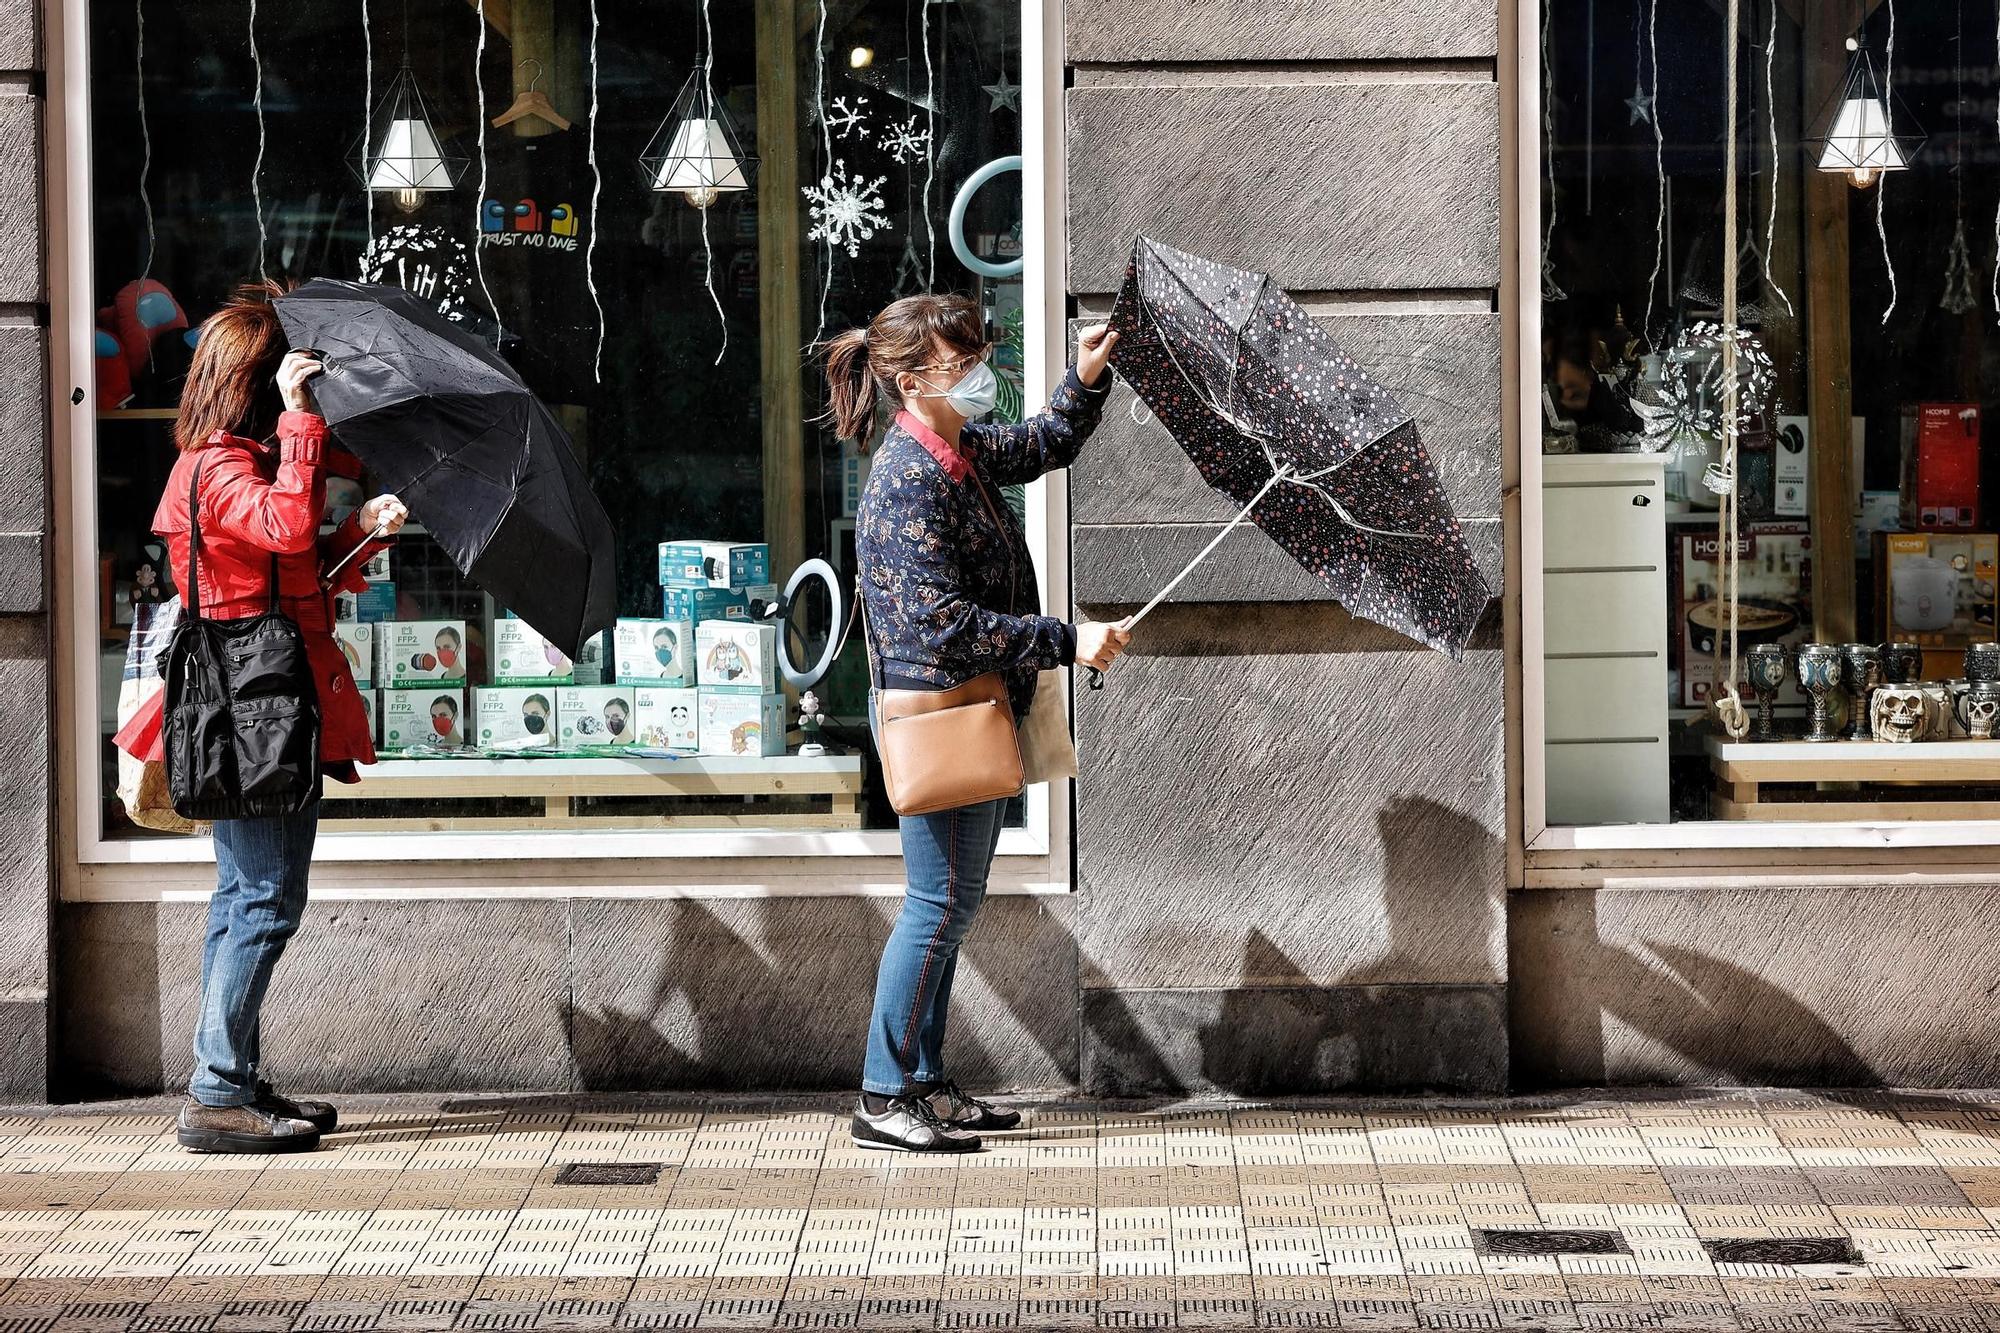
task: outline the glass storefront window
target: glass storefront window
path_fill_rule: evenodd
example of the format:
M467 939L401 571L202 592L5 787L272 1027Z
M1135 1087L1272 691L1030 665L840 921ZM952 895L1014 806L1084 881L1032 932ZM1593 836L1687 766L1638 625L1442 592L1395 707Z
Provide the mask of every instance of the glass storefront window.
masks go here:
M1740 0L1734 101L1730 100L1728 6L1695 0L1543 0L1540 16L1540 289L1542 394L1525 447L1540 451L1543 744L1547 826L1723 821L1862 822L2000 818L2000 684L1996 587L2000 585L2000 449L1994 449L2000 302L1995 275L1995 6ZM1717 512L1732 485L1723 455L1725 271L1736 269L1740 443L1732 480L1740 527L1726 539ZM1714 705L1729 678L1730 577L1739 645L1734 677L1752 726L1743 742L1724 736ZM1738 191L1732 209L1725 176L1733 123Z
M106 839L146 837L125 818L110 737L136 689L121 678L132 633L174 589L149 521L174 455L171 426L200 321L246 278L360 277L415 289L500 348L563 423L617 531L619 612L632 623L575 664L549 654L412 523L360 596L338 606L351 658L367 671L382 761L352 790L329 784L328 827L337 830L854 829L893 827L868 750L863 653L854 643L819 686L827 757L800 759L799 693L775 678L764 696L702 692L702 620L743 630L802 560L824 558L853 586L853 515L868 461L820 423L822 383L805 349L817 336L863 322L895 296L927 288L974 293L990 311L1008 414L1021 414L1025 356L1021 273L989 277L963 262L949 232L954 195L982 166L1022 152L1022 28L1018 0L709 1L675 0L310 0L290 5L88 2L90 267L98 322L94 473L78 483L94 499L99 566L77 614L97 667L98 801ZM662 169L661 155L720 144L663 124L706 51L711 96L742 160L700 189ZM1021 173L1003 170L970 197L960 240L987 269L1024 254ZM685 538L754 548L730 589L662 589L662 543ZM415 83L426 125L388 127L387 101L399 79ZM709 652L734 677L763 665L754 637ZM373 490L365 475L330 486L328 523ZM809 641L837 632L824 597L794 612ZM469 749L448 759L399 753L438 732ZM459 681L428 645L461 642ZM513 748L529 736L553 738L553 753Z

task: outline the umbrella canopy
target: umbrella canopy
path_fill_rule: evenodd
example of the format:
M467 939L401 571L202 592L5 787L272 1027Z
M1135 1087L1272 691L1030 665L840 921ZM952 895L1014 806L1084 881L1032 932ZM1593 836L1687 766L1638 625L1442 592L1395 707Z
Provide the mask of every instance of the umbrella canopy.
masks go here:
M477 336L451 323L420 297L400 287L316 278L275 303L291 346L320 352L326 371L309 382L315 403L337 436L431 533L461 571L573 658L583 642L616 619L615 550L611 521L591 490L565 431L504 360Z
M1267 277L1141 239L1137 243L1110 322L1120 336L1111 361L1190 457L1208 483L1234 500L1274 541L1327 586L1348 610L1458 657L1492 594L1469 552L1459 524L1409 413Z

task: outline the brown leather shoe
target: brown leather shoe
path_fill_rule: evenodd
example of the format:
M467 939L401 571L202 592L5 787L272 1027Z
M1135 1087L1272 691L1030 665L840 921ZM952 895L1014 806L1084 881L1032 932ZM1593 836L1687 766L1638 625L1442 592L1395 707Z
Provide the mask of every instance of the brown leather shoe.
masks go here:
M260 1081L257 1086L258 1097L253 1105L259 1109L280 1117L304 1121L311 1124L323 1134L333 1133L338 1123L338 1111L332 1104L323 1101L290 1099L280 1094L267 1082Z
M232 1153L269 1153L311 1151L320 1144L320 1131L307 1121L275 1115L255 1105L228 1107L210 1107L190 1099L180 1110L176 1135L181 1146L197 1152Z

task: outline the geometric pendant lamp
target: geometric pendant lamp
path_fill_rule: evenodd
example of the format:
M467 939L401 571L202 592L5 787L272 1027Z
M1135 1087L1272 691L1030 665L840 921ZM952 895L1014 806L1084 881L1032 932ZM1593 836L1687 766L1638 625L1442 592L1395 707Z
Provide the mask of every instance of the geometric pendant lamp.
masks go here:
M411 212L421 204L426 193L452 190L467 169L469 158L443 151L410 67L406 62L372 115L356 151L353 165L369 192L391 194L400 208Z
M1843 85L1816 122L1823 129L1806 143L1818 149L1817 170L1843 173L1856 188L1867 188L1884 172L1906 170L1927 138L1904 103L1887 91L1878 76L1868 51L1855 37L1846 42L1851 55Z
M747 190L758 160L744 153L741 142L721 102L713 97L699 61L638 161L647 186L654 191L678 191L696 208L706 209L725 193Z

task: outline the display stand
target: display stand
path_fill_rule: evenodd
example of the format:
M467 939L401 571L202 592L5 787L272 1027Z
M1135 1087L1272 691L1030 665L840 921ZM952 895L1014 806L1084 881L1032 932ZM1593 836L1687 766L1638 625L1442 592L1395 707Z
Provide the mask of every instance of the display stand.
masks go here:
M359 769L361 780L356 784L327 783L324 798L330 802L454 802L533 801L540 810L521 813L475 813L353 818L330 807L321 827L329 831L491 831L500 829L727 828L854 830L862 827L863 758L859 755L710 757L690 755L686 758L536 758L389 759ZM596 813L578 809L579 800L610 797L646 798L688 808L663 812ZM811 804L815 809L766 810L759 798L786 798L786 805ZM716 811L717 803L732 803L742 808Z
M1867 741L1826 741L1730 742L1711 735L1706 748L1717 784L1713 800L1713 817L1723 820L1845 822L1975 819L2000 819L2000 740L1969 740L1902 743ZM1967 784L1996 784L1989 799L1935 799L1924 796L1923 788L1961 787ZM1855 790L1821 790L1819 784L1887 786L1910 790L1907 799L1861 799ZM1814 789L1779 800L1764 788L1779 784L1807 786Z

